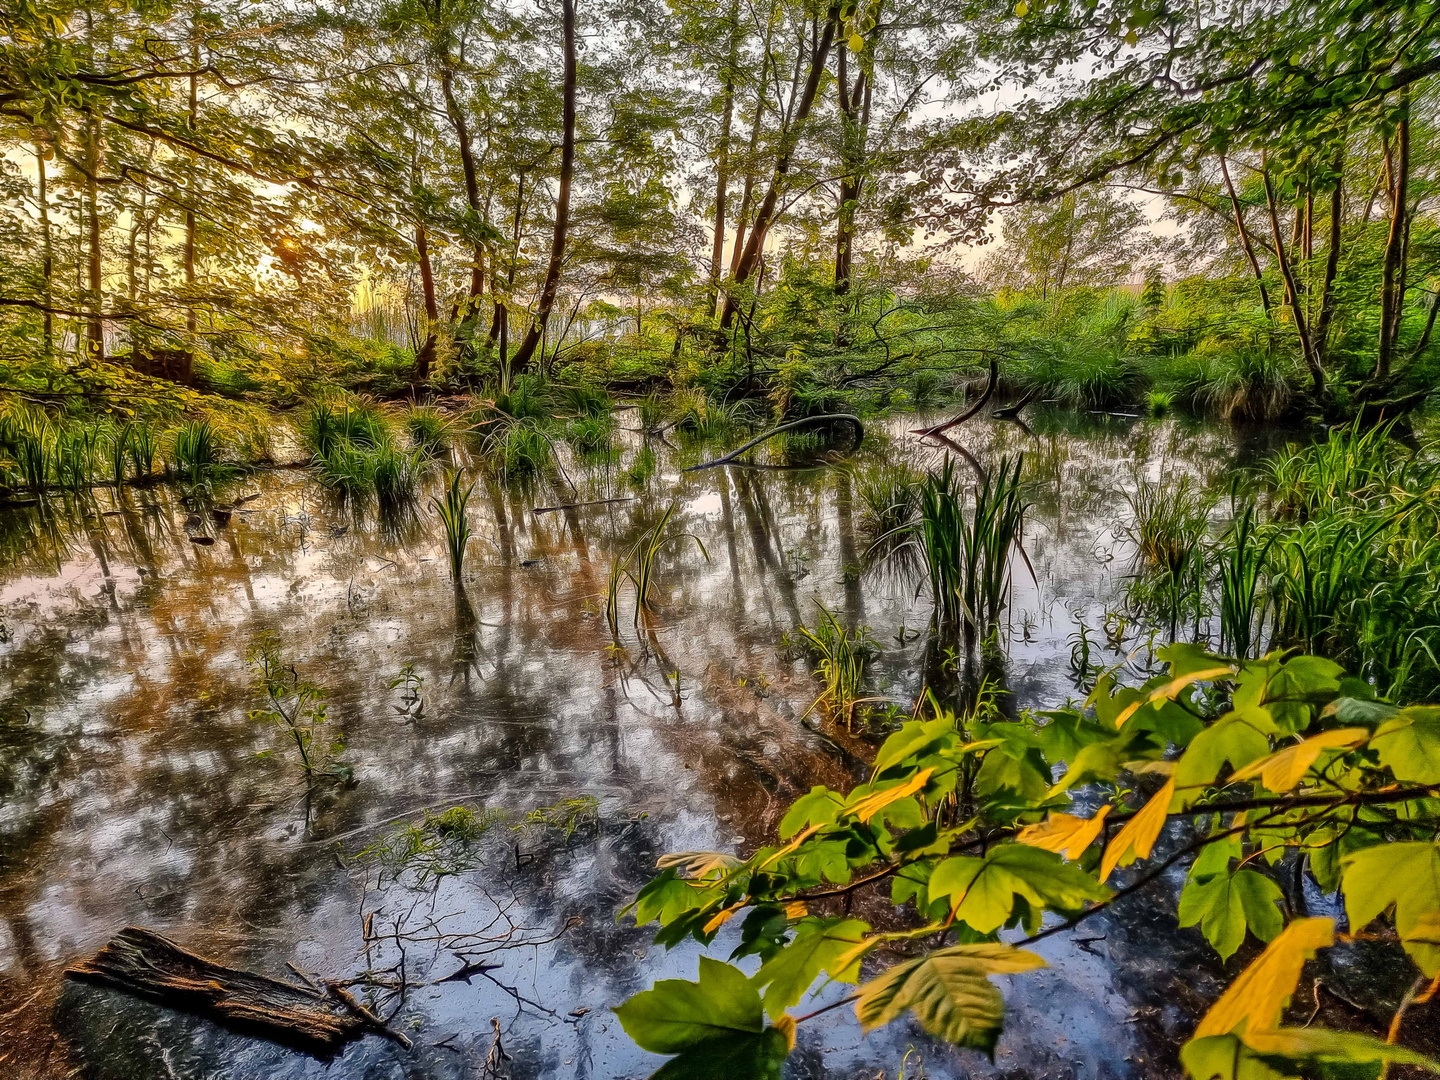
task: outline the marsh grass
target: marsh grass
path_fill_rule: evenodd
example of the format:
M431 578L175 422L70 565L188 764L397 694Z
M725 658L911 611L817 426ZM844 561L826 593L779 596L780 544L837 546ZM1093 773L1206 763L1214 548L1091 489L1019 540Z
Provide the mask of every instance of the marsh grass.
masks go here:
M431 497L431 503L440 519L444 529L452 581L458 584L461 580L465 555L471 533L467 515L467 507L474 485L461 489L461 474L456 471L449 474L445 490L441 498Z
M388 440L370 452L370 478L382 510L391 512L414 499L417 485L423 468L422 451L405 451Z
M1032 344L1023 360L1018 373L1023 389L1035 391L1042 398L1075 408L1090 409L1105 409L1133 402L1145 381L1143 373L1121 346L1083 338L1075 341L1057 340Z
M642 612L651 612L654 602L654 584L655 564L659 553L666 545L685 539L692 539L708 562L709 557L702 541L692 533L674 533L666 535L665 530L676 507L671 503L655 524L642 531L622 555L613 561L607 583L606 618L613 638L619 639L619 624L620 594L626 581L633 586L635 601L632 623L638 627Z
M431 456L437 456L447 451L451 436L450 424L435 408L427 406L414 406L406 411L401 418L401 425L407 434L414 449Z
M1257 652L1262 639L1268 596L1265 570L1276 535L1273 531L1266 537L1257 519L1257 509L1253 503L1248 503L1235 515L1217 550L1216 562L1219 579L1219 616L1222 651L1245 660Z
M148 422L138 421L131 426L128 444L128 452L134 476L137 481L143 481L149 479L153 473L155 460L159 453L159 436L154 426Z
M609 411L596 414L586 414L570 421L565 430L565 438L578 454L591 459L608 457L611 451L615 423Z
M870 542L866 558L867 565L885 565L906 575L919 567L915 549L904 544L909 530L919 515L922 475L906 464L887 463L863 473L860 477L857 492L861 510L861 526Z
M188 421L175 430L171 438L170 465L172 470L194 482L198 482L218 467L222 460L222 448L218 434L210 421L202 419Z
M1276 353L1258 349L1216 354L1188 355L1169 359L1157 373L1157 379L1163 379L1178 401L1193 412L1225 419L1257 422L1272 421L1283 416L1297 399L1296 385L1301 373L1293 363Z
M554 449L548 436L537 424L527 421L510 423L499 440L496 455L507 479L523 479L539 474L554 461Z
M972 487L974 506L968 518L964 512L965 490L948 455L940 471L928 474L920 485L918 517L910 524L898 527L874 540L866 556L888 548L888 558L895 559L908 549L916 550L923 559L937 620L945 628L963 628L970 645L998 622L1011 599L1011 558L1019 554L1034 580L1035 574L1023 545L1024 520L1029 506L1021 496L1023 455L1001 457L994 470L987 470Z
M1156 483L1137 481L1134 490L1124 493L1131 510L1132 521L1120 529L1135 547L1135 574L1126 591L1134 608L1158 613L1167 621L1171 640L1177 636L1181 615L1193 611L1198 616L1204 582L1205 537L1208 529L1211 498L1190 475L1166 474Z
M100 437L98 430L90 425L76 425L57 429L54 445L54 477L56 485L62 488L76 491L89 488L95 480Z
M823 704L832 719L843 720L848 730L852 729L857 707L861 700L861 690L866 664L878 651L866 627L861 627L853 632L841 626L824 604L817 600L820 618L813 630L802 625L795 631L816 665L816 675L824 684L824 689L810 709Z
M378 408L366 401L340 402L322 399L313 403L301 423L300 431L302 439L317 459L328 457L341 443L349 443L362 448L374 448L390 440L390 433Z

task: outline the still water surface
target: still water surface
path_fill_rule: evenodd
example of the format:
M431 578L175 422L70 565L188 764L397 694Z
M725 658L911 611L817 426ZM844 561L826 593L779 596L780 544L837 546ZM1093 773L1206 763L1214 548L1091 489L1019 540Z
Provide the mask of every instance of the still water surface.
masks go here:
M907 702L921 686L929 602L898 576L856 573L868 540L859 490L868 471L897 458L929 468L946 453L905 435L915 416L877 424L860 453L813 468L680 470L706 454L654 443L659 469L639 487L623 478L641 436L622 432L622 454L610 464L567 461L569 479L507 487L480 476L469 507L474 535L459 597L449 579L440 526L422 498L413 517L388 522L341 505L302 470L274 470L222 485L217 500L257 494L221 526L165 487L0 513L0 1046L0 1075L125 1077L478 1077L500 1032L506 1077L642 1077L659 1063L626 1039L608 1009L659 977L695 977L697 945L666 951L617 913L668 850L748 851L768 840L787 803L815 783L854 784L873 745L807 711L818 687L783 639L824 604L850 625L868 625L880 649L870 689ZM903 1022L863 1038L848 1009L803 1025L789 1076L863 1077L915 1075L916 1053L930 1076L1147 1077L1174 1074L1174 1049L1221 984L1218 962L1156 906L1130 905L1040 946L1052 968L1006 985L1011 1018L994 1060L936 1045ZM1178 422L1039 414L1030 434L1011 424L977 420L955 437L981 459L1024 448L1033 503L1025 540L1039 583L1019 572L1007 627L1008 683L1019 706L1049 707L1072 694L1069 639L1080 617L1097 626L1125 586L1125 490L1175 469L1220 486L1265 449L1265 436ZM287 962L325 979L395 968L403 946L406 995L392 1022L414 1040L414 1051L368 1036L329 1063L110 991L63 981L60 971L129 923L152 927L220 961L288 978ZM247 649L267 630L300 675L323 686L357 783L311 800L275 724L250 713L260 704ZM510 813L487 832L468 868L415 890L354 855L424 816L458 804ZM664 549L653 633L638 641L626 598L617 649L605 624L604 597L612 559L673 502L673 528L697 536ZM571 832L522 822L527 811L591 795L600 820ZM421 681L418 707L391 684L408 664ZM534 506L633 496L632 500L534 515ZM483 952L494 969L437 983ZM735 942L723 934L710 951L723 958Z

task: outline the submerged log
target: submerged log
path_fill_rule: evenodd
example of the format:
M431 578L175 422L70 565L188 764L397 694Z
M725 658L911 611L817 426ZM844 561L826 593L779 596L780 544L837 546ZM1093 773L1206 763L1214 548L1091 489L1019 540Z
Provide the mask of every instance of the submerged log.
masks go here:
M742 454L778 434L793 429L830 423L842 423L850 425L854 433L856 448L860 445L864 437L864 425L858 417L847 413L815 415L784 423L770 429L719 458L686 468L683 472L690 472L708 469L731 463Z
M256 1035L323 1057L333 1056L347 1043L377 1028L376 1023L342 1001L336 1002L312 989L218 964L189 952L163 936L142 927L130 926L122 930L92 958L78 961L64 972L70 978L114 987L210 1019L243 1033Z

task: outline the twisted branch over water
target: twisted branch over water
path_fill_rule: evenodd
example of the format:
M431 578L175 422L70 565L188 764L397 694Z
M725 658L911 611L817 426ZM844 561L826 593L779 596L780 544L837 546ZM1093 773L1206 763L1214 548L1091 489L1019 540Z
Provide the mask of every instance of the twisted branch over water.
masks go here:
M855 434L855 443L858 448L864 437L864 425L855 414L824 414L807 417L785 423L772 428L725 455L719 458L687 468L684 472L699 471L731 463L742 454L776 435L785 431L807 426L816 426L824 423L843 422L851 425Z

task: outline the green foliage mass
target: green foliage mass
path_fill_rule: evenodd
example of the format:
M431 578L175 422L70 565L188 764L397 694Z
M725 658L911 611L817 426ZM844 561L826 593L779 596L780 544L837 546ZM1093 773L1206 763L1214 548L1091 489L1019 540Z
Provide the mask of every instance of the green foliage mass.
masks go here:
M846 792L819 786L792 804L780 823L778 839L744 858L706 851L670 855L628 908L640 924L659 922L656 941L670 947L690 937L708 946L732 919L741 925L732 961L754 956L762 961L755 976L703 956L699 983L667 982L634 997L617 1011L626 1030L646 1049L677 1055L656 1075L692 1075L702 1047L754 1046L769 1031L777 1059L801 1018L789 1014L818 978L859 985L846 998L867 1030L911 1012L928 1031L957 1044L993 1054L1006 1009L992 977L1020 975L1045 964L1027 945L1091 918L1133 893L1155 889L1172 866L1189 864L1176 915L1228 959L1250 937L1270 945L1223 993L1181 1055L1192 1077L1208 1080L1224 1046L1231 1056L1218 1075L1237 1076L1233 1062L1254 1060L1285 1075L1321 1059L1374 1072L1386 1060L1434 1065L1415 1053L1360 1036L1278 1026L1304 957L1334 942L1331 920L1302 918L1285 890L1296 862L1306 865L1327 891L1343 886L1353 933L1391 918L1402 945L1427 979L1440 966L1440 850L1433 840L1440 813L1440 708L1393 706L1328 660L1277 652L1256 661L1223 657L1189 644L1161 649L1167 670L1139 686L1122 686L1106 673L1084 703L1006 721L955 713L935 703L891 735L876 754L871 780ZM880 929L834 908L841 889L874 889L911 912L902 929ZM908 959L870 964L903 942ZM1089 817L1075 814L1081 787Z

